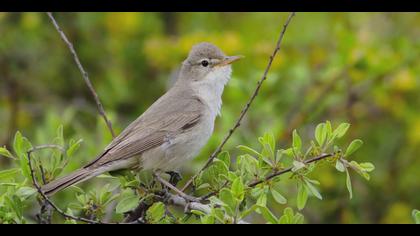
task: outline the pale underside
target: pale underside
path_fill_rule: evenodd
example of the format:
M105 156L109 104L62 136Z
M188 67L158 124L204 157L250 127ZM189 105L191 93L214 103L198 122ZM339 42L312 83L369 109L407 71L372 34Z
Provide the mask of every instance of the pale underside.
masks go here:
M205 79L188 84L178 83L164 95L155 102L145 113L132 123L106 147L102 154L84 167L91 169L102 169L106 171L129 168L136 168L166 171L175 170L187 161L196 156L201 149L207 142L213 131L215 117L220 111L223 88L229 79L231 71L230 65L208 74Z

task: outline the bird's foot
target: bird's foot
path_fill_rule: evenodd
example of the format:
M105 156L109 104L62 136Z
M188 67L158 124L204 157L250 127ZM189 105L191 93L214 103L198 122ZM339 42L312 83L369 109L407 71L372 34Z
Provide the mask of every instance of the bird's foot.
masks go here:
M179 172L173 171L169 171L165 173L169 175L170 175L169 183L170 183L174 186L176 186L179 182L180 181L182 180L182 176Z
M186 194L180 190L178 189L172 184L159 176L159 174L155 173L154 172L154 176L158 182L160 182L164 188L174 191L175 193L189 202L200 202L201 199Z

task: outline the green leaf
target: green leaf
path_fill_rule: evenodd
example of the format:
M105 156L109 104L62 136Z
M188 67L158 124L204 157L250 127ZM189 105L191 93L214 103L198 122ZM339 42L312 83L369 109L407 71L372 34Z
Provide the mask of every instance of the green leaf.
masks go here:
M344 136L348 130L350 126L351 125L347 123L343 123L341 124L335 129L333 133L333 137L340 138Z
M214 159L212 163L206 170L201 173L197 181L197 185L200 185L206 183L210 184L212 187L219 188L223 181L221 181L221 176L228 176L228 174L229 170L224 161L218 159Z
M256 205L260 206L265 207L267 203L267 196L265 192L261 194L257 200Z
M69 157L73 156L74 153L79 149L80 145L83 141L84 140L80 139L76 142L75 143L72 139L70 142L69 147L66 152L67 157Z
M297 161L293 161L293 165L294 167L292 168L292 172L296 172L296 171L305 167L305 164L303 162Z
M292 224L303 224L304 222L304 216L302 215L303 214L297 213L296 214L293 218Z
M211 196L209 199L209 200L212 205L221 206L227 206L227 204L225 203L220 199L214 196Z
M56 143L61 146L65 145L64 144L63 126L62 124L60 125L59 125L56 132L57 132Z
M311 183L316 185L320 185L320 182L319 181L307 178L305 180Z
M18 186L19 184L18 183L10 182L0 182L0 186Z
M253 149L247 146L243 145L238 145L237 148L249 154L257 157L261 157L262 155L260 153Z
M6 195L4 198L5 201L7 205L11 207L11 208L17 216L19 218L21 218L23 214L23 206L22 202L16 195L10 196Z
M193 210L189 211L193 214L200 216L206 216L206 213L205 213L201 211L195 210Z
M293 143L292 145L295 150L301 150L302 144L302 143L301 139L296 130L294 130L293 133L293 139L292 143Z
M329 139L331 137L332 133L332 127L331 122L327 120L325 124L324 131L325 133L326 131L326 139Z
M277 149L276 156L276 163L278 163L282 160L284 155L284 151L283 149L279 149L278 151Z
M211 213L211 215L217 219L220 223L225 223L225 214L223 210L219 208L212 208Z
M338 171L343 172L345 171L345 167L341 161L339 160L337 160L336 163L335 167Z
M287 199L282 195L274 189L271 189L271 193L275 201L279 203L280 204L285 204L287 203Z
M285 150L284 149L283 153L290 157L293 157L294 155L294 148L289 148Z
M260 139L261 144L263 145L263 149L261 153L263 159L268 165L272 166L273 160L274 162L275 152L275 139L273 134L271 133L266 132L263 137L262 140Z
M315 130L315 138L319 145L320 146L322 146L324 144L326 137L326 132L324 132L325 128L325 124L323 123L319 124L318 124Z
M22 173L25 177L30 178L30 172L27 158L26 153L32 146L30 142L24 137L22 135L18 130L15 135L14 141L13 144L13 148L19 160L20 168L22 169Z
M242 219L246 217L257 209L259 208L259 206L255 204L253 205L249 208L245 210L241 213L240 218Z
M20 170L19 168L11 168L13 169L9 169L1 171L0 172L0 180L9 179L14 177Z
M349 156L359 149L362 146L363 142L362 140L358 139L354 140L353 140L348 147L346 151L344 156L348 157Z
M21 152L23 152L22 147L23 143L23 139L22 135L18 130L15 135L13 143L13 147L14 151L19 158L23 153Z
M307 201L308 195L307 190L301 181L299 181L298 184L298 189L297 202L297 206L299 210L302 210L305 206Z
M278 222L281 224L291 224L293 220L293 216L294 217L292 208L288 207L284 209L283 214L280 218Z
M66 219L64 223L67 224L77 224L77 221L73 219ZM67 208L66 214L69 215L74 216L73 211L69 208Z
M413 217L416 224L420 224L420 211L416 209L415 208L412 212L412 217Z
M134 209L138 204L139 204L140 200L139 196L135 195L130 195L126 197L119 201L116 207L116 213L124 213Z
M349 198L352 199L353 194L352 191L352 187L350 175L348 169L346 169L346 186L348 190L349 194Z
M259 211L265 220L269 222L270 223L275 224L279 221L278 220L274 215L267 207L263 206L259 206Z
M369 172L373 171L375 168L375 167L372 163L368 162L363 162L365 163L359 163L359 165L364 171Z
M321 200L323 199L321 195L317 189L313 186L311 182L306 179L304 179L305 184L309 191L316 197Z
M231 162L229 152L225 151L224 151L220 153L217 158L223 162L224 164L225 162L226 167L229 168L230 166L230 160Z
M283 215L279 218L278 223L281 224L290 224L290 223L287 216Z
M240 171L240 175L244 177L252 178L259 173L257 168L258 164L258 161L252 156L248 154L244 154L246 155L240 155L237 159L237 165Z
M236 178L240 177L238 175L233 172L230 171L228 174L229 175L225 177L228 181L233 182Z
M219 199L226 205L225 207L229 215L233 215L234 213L234 208L235 210L237 205L237 201L234 197L231 191L232 190L226 189L228 188L224 188L220 191L219 195Z
M165 215L165 205L161 202L156 202L147 210L146 214L146 218L154 223L156 223L160 221Z
M77 196L76 194L76 199L83 205L84 205L88 202L89 198L87 194L78 194Z
M75 185L73 185L68 188L70 188L74 191L80 194L85 194L84 190L81 188Z
M356 172L367 180L371 179L370 178L370 175L364 170L362 166L360 166L360 164L355 161L351 161L349 164L351 168L355 170ZM368 169L369 169L373 168L369 165L367 165Z
M34 188L24 186L24 187L19 188L16 192L15 194L23 200L24 200L30 197L36 193L37 193L37 190Z
M240 201L242 201L244 197L244 186L242 182L240 177L237 177L233 182L231 187L231 191L234 197Z
M268 143L271 149L271 150L275 150L275 138L273 134L273 133L266 132L264 135L264 139L266 140L266 143Z
M255 198L257 198L262 194L264 193L264 188L260 187L254 187L256 188L252 188L251 191L251 196Z
M16 158L4 147L0 147L0 156L2 156L14 159Z
M202 215L200 218L202 224L214 224L215 222L215 217L211 215ZM199 212L198 211L192 210L191 212L194 214L195 212Z
M113 200L119 196L116 195L112 195L112 192L107 190L108 189L103 189L100 194L99 201L101 205L106 205Z

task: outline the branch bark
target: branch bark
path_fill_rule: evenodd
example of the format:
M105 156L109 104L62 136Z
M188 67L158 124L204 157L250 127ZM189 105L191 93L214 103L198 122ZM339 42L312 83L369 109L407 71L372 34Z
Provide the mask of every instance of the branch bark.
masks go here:
M267 75L271 67L272 63L274 59L281 47L281 43L288 26L295 14L294 12L289 14L288 18L283 26L283 28L277 41L276 46L269 59L268 63L261 79L257 83L257 85L253 93L248 101L242 110L238 118L233 127L229 130L227 134L220 144L212 154L204 165L197 174L194 175L185 185L181 190L183 193L192 183L194 178L195 178L205 169L210 165L213 160L222 150L224 146L238 127L239 127L241 122L245 115L248 111L251 105L257 96L261 87L263 83L267 78Z
M66 44L70 51L73 56L73 58L78 67L79 70L96 103L98 110L99 114L101 115L105 122L113 138L115 138L115 134L113 130L111 121L108 118L105 112L102 104L89 78L88 74L81 63L72 43L69 41L65 34L56 21L51 12L47 12L47 14L55 28L60 35L62 39Z
M168 204L174 205L176 206L183 207L186 211L193 210L199 211L204 213L206 214L210 214L211 212L211 208L209 205L200 203L198 202L188 202L183 198L177 195L172 195L174 194L167 193L168 201L167 199ZM236 223L241 224L248 224L250 223L242 220L241 220Z

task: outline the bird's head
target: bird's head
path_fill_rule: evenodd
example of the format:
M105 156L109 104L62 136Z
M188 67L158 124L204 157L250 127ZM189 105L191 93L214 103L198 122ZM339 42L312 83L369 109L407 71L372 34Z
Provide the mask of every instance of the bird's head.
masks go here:
M193 46L187 58L183 63L181 70L181 75L184 79L186 78L193 81L201 81L211 79L217 80L218 79L224 79L230 77L231 71L231 63L232 63L242 58L244 56L226 56L219 48L212 44L207 42L203 42Z

